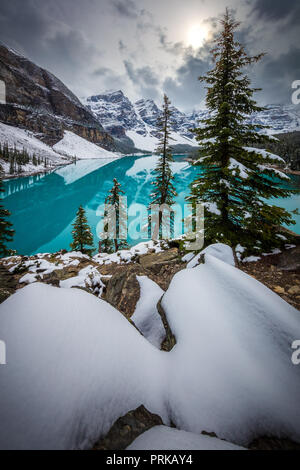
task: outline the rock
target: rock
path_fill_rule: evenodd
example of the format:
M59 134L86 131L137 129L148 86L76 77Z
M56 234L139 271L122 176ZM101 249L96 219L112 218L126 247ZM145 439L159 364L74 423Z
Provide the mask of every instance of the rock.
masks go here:
M282 439L274 437L264 437L264 436L254 440L249 446L250 451L251 450L300 450L300 443L296 443L288 439Z
M282 271L293 271L300 272L300 245L290 250L287 250L278 256L278 261L277 268L281 270Z
M94 143L113 150L114 140L103 128L99 122L93 115L65 85L52 74L36 65L29 60L17 54L0 43L0 79L6 83L6 105L0 104L0 121L10 125L27 129L39 135L42 140L49 145L53 145L63 138L64 130L68 130Z
M138 275L146 275L145 270L138 264L131 265L127 265L113 269L118 271L108 280L105 299L107 301L116 308L123 313L126 317L130 317L134 313L137 302L140 296L140 287L136 277Z
M275 293L276 292L278 294L283 294L285 293L285 289L283 287L279 286L275 286L273 289Z
M141 434L155 426L164 425L161 417L150 412L142 405L134 411L130 411L124 416L118 419L114 424L106 436L96 443L93 450L124 450Z
M295 285L288 289L288 293L292 295L299 294L300 294L300 287L299 285Z
M179 259L179 255L178 248L171 248L171 249L158 253L148 254L140 256L139 262L143 268L151 271L156 274L158 274L162 268L167 265L174 264L178 263Z
M176 339L174 334L173 333L167 320L167 318L164 310L161 304L161 298L157 305L157 309L160 315L166 332L166 336L162 343L161 344L161 350L168 352L172 350L176 343Z

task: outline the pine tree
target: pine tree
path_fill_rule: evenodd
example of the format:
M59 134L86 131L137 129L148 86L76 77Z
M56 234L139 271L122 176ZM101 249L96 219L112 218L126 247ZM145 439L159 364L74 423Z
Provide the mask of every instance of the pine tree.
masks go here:
M201 168L201 173L191 185L191 195L187 198L191 203L203 202L205 206L205 237L207 243L222 242L233 246L240 244L253 251L272 248L281 244L276 234L280 225L294 223L291 214L284 209L265 201L271 198L281 198L288 197L292 191L283 186L287 176L269 166L277 162L269 153L255 149L248 145L265 145L271 140L260 131L265 127L245 123L245 118L254 112L264 110L253 100L253 93L260 90L249 87L251 83L243 68L259 61L264 54L249 57L244 48L235 38L235 32L240 24L227 9L221 23L223 28L215 41L215 46L211 51L215 67L199 80L208 84L206 104L211 116L201 121L202 126L194 131L200 147L200 159L195 163Z
M160 135L159 142L156 152L159 156L159 161L154 171L155 175L155 180L151 183L155 189L151 196L151 205L165 205L172 206L174 203L174 197L177 196L173 182L174 178L170 164L173 161L172 150L169 143L172 138L170 138L172 121L172 112L170 109L170 100L165 93L162 112L157 121L157 129ZM154 238L158 238L158 235L162 233L162 212L160 211L158 215L158 226L155 230L153 236ZM151 223L151 214L149 220Z
M74 228L72 232L73 240L70 246L73 251L79 251L84 254L91 256L94 250L93 243L93 238L90 227L89 227L85 213L85 211L81 205L78 210L76 215L76 219L73 225ZM86 248L87 245L93 248Z
M6 219L11 215L9 211L5 209L1 203L0 206L0 257L5 257L14 254L14 252L7 248L7 243L12 241L14 235L14 231L12 228L12 224ZM3 185L1 177L3 170L0 165L0 195L4 190Z
M115 229L115 236L116 237L112 238L112 234L109 233L109 225L107 222L104 227L104 231L107 235L107 238L102 240L101 245L104 252L109 253L115 252L119 250L128 248L127 240L120 238L121 231L126 232L127 227L121 216L123 212L124 215L126 215L126 222L127 220L127 213L125 214L126 208L124 202L119 198L126 193L121 189L121 185L115 177L113 180L113 187L109 192L104 204L111 206L111 207L115 214L115 220L116 224ZM104 217L110 217L111 214L107 211L105 211Z

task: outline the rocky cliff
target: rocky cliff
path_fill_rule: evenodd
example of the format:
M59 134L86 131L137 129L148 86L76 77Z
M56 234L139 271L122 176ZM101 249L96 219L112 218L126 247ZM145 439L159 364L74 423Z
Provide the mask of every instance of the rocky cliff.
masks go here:
M105 148L114 149L114 140L92 114L62 82L48 71L39 67L29 60L0 43L0 80L4 81L6 86L6 104L0 104L0 122L32 131L42 140L49 145L53 145L63 138L64 130L69 130L86 139Z

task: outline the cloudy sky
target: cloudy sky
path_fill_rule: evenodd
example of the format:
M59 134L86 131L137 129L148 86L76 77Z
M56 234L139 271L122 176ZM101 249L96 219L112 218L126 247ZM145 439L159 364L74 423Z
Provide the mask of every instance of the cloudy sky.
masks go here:
M240 40L247 45L249 53L268 52L262 62L249 71L255 85L265 89L256 97L261 104L291 103L291 83L295 80L300 80L300 0L294 0L0 0L0 40L58 76L77 96L84 97L103 92L108 89L122 89L130 99L151 98L159 102L163 92L167 93L175 106L185 111L204 106L205 89L196 79L211 67L208 44L218 28L218 19L227 6L235 10L237 18L242 22L238 35Z

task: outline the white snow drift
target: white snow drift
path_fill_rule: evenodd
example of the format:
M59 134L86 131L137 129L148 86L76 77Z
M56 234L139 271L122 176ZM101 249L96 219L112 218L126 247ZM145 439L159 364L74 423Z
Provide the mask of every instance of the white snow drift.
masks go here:
M209 450L243 450L243 448L219 439L203 435L200 435L163 426L156 426L140 435L126 450Z
M0 331L7 348L7 366L0 366L0 448L34 449L53 448L63 449L88 448L99 438L105 434L116 419L143 404L151 411L160 415L167 426L172 421L178 429L198 434L203 431L216 433L219 438L240 445L247 445L253 438L263 435L287 437L300 442L300 371L291 361L293 340L300 337L299 312L259 282L234 267L229 252L222 247L206 249L204 264L176 273L162 300L162 306L177 342L170 352L159 351L146 339L115 309L104 301L79 289L62 289L36 283L23 288L0 305ZM194 437L181 434L182 446L210 447L227 445L216 440L207 441L202 436ZM151 328L156 329L157 317L153 309L144 309L145 296L154 288L148 284L135 313L142 312L141 320L153 318ZM164 428L159 448L179 446L177 436ZM151 447L159 436L156 429L147 444L147 434L132 445ZM156 288L155 299L153 294L153 306L160 293Z

